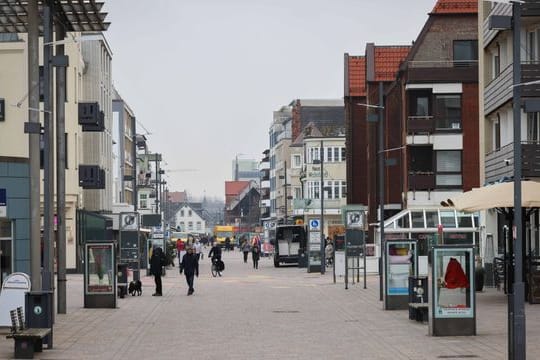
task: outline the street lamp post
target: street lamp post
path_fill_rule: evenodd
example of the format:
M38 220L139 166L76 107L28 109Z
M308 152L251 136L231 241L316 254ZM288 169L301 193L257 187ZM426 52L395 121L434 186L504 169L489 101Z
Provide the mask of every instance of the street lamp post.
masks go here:
M320 251L321 255L320 256L321 262L320 273L323 274L325 273L325 246L324 241L325 243L324 232L324 172L323 174L324 166L324 144L322 139L320 142L320 179L321 185L320 189L321 207L321 233L320 237L321 241L320 246Z
M377 109L379 113L377 117L378 127L378 140L379 144L377 153L378 157L379 187L379 206L380 212L379 221L380 245L379 270L379 300L383 301L383 269L385 244L384 239L384 212L385 190L385 153L392 150L401 149L400 148L385 150L384 137L384 105L383 82L379 82L379 105L364 104L358 103L356 104L364 107Z
M491 15L490 20L490 30L496 29L501 30L512 30L513 46L512 63L513 83L512 87L513 93L512 105L513 113L513 143L514 183L514 217L513 246L515 259L513 285L508 294L508 359L526 359L526 329L524 303L523 262L523 253L522 194L521 184L522 176L521 122L521 86L537 82L521 83L521 11L521 1L512 1L512 16Z
M513 121L514 141L513 145L514 149L514 213L515 241L513 241L515 249L515 265L513 291L509 296L509 302L512 320L511 328L508 330L512 332L511 342L509 345L509 359L525 359L526 355L526 342L524 296L523 269L522 265L523 260L522 203L521 181L522 175L521 142L521 86L513 86ZM518 2L513 2L512 8L513 32L513 84L518 84L521 80L520 41L521 21L521 6Z

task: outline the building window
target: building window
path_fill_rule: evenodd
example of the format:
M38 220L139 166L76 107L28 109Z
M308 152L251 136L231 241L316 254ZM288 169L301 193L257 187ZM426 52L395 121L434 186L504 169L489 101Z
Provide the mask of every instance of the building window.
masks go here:
M301 157L301 155L299 154L294 154L292 164L293 164L293 168L300 168L302 164Z
M497 114L497 119L495 120L494 127L494 142L495 150L496 150L500 149L501 145L501 126L500 122L501 122L500 118L500 114Z
M185 215L183 208L180 212L180 216L182 217L186 216Z
M193 229L193 223L194 222L190 221L188 223L188 231L192 231Z
M345 147L341 147L341 160L339 160L343 162L346 161L346 149Z
M455 95L447 94L442 95L435 95L435 108L436 128L446 130L457 130L461 129L461 95L457 94Z
M294 187L294 199L302 199L302 191L301 187Z
M0 121L5 121L5 99L0 99Z
M526 58L528 62L532 63L536 63L539 59L539 43L540 37L539 35L540 29L535 29L535 30L527 32L526 54Z
M180 231L184 231L186 230L185 227L185 223L186 222L182 221L180 223Z
M477 40L455 40L453 43L453 54L454 66L458 67L461 66L470 66L476 64L478 59L478 44Z
M320 182L318 181L308 181L307 184L307 198L310 199L319 199L320 197Z
M196 224L196 230L198 231L202 230L202 225L200 221L197 221Z
M321 159L321 154L322 150L318 147L310 147L308 150L307 155L308 159L308 163L312 163L317 160L317 161Z
M539 138L539 129L540 113L536 112L532 113L527 113L527 141L533 143L538 143Z
M436 151L436 187L461 187L462 181L461 151Z
M140 202L139 207L142 209L147 209L148 204L147 203L147 194L141 194L140 197Z
M192 210L190 210L192 209L188 210L188 217L192 217Z
M493 79L494 79L500 75L500 46L497 42L496 51L496 52L493 56Z

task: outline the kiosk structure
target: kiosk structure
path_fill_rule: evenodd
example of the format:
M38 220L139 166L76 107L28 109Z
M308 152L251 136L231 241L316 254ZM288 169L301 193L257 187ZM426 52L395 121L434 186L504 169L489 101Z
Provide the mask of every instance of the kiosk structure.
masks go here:
M429 302L430 306L429 323L429 334L435 336L461 336L476 335L475 277L474 250L473 246L459 245L440 245L432 247L431 255L431 266L429 274L430 279Z
M406 239L401 240L386 240L385 244L384 279L383 283L384 287L384 310L404 310L408 309L409 297L409 287L408 280L409 276L418 276L418 267L417 244L416 240Z
M85 260L84 283L84 308L116 308L117 284L115 243L112 241L104 241L100 242L85 243Z

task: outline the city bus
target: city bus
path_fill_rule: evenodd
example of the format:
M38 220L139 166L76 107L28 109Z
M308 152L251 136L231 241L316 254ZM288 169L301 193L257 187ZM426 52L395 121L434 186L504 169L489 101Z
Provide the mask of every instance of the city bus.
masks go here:
M234 237L237 233L238 229L236 226L230 225L217 225L214 227L213 234L217 244L223 246L227 237L231 240L231 245L233 241L233 235Z

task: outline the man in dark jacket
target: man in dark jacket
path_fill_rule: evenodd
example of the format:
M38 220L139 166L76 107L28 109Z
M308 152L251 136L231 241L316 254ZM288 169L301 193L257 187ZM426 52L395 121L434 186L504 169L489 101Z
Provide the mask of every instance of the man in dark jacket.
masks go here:
M184 272L189 289L187 295L192 295L194 291L193 285L194 281L194 276L199 276L199 267L198 260L195 254L194 255L193 247L189 246L187 249L187 253L184 255L180 264L180 273Z
M166 259L164 253L160 247L156 247L153 251L150 261L150 272L154 277L156 288L155 293L151 296L162 296L162 283L161 279L162 273L162 269L166 264Z

